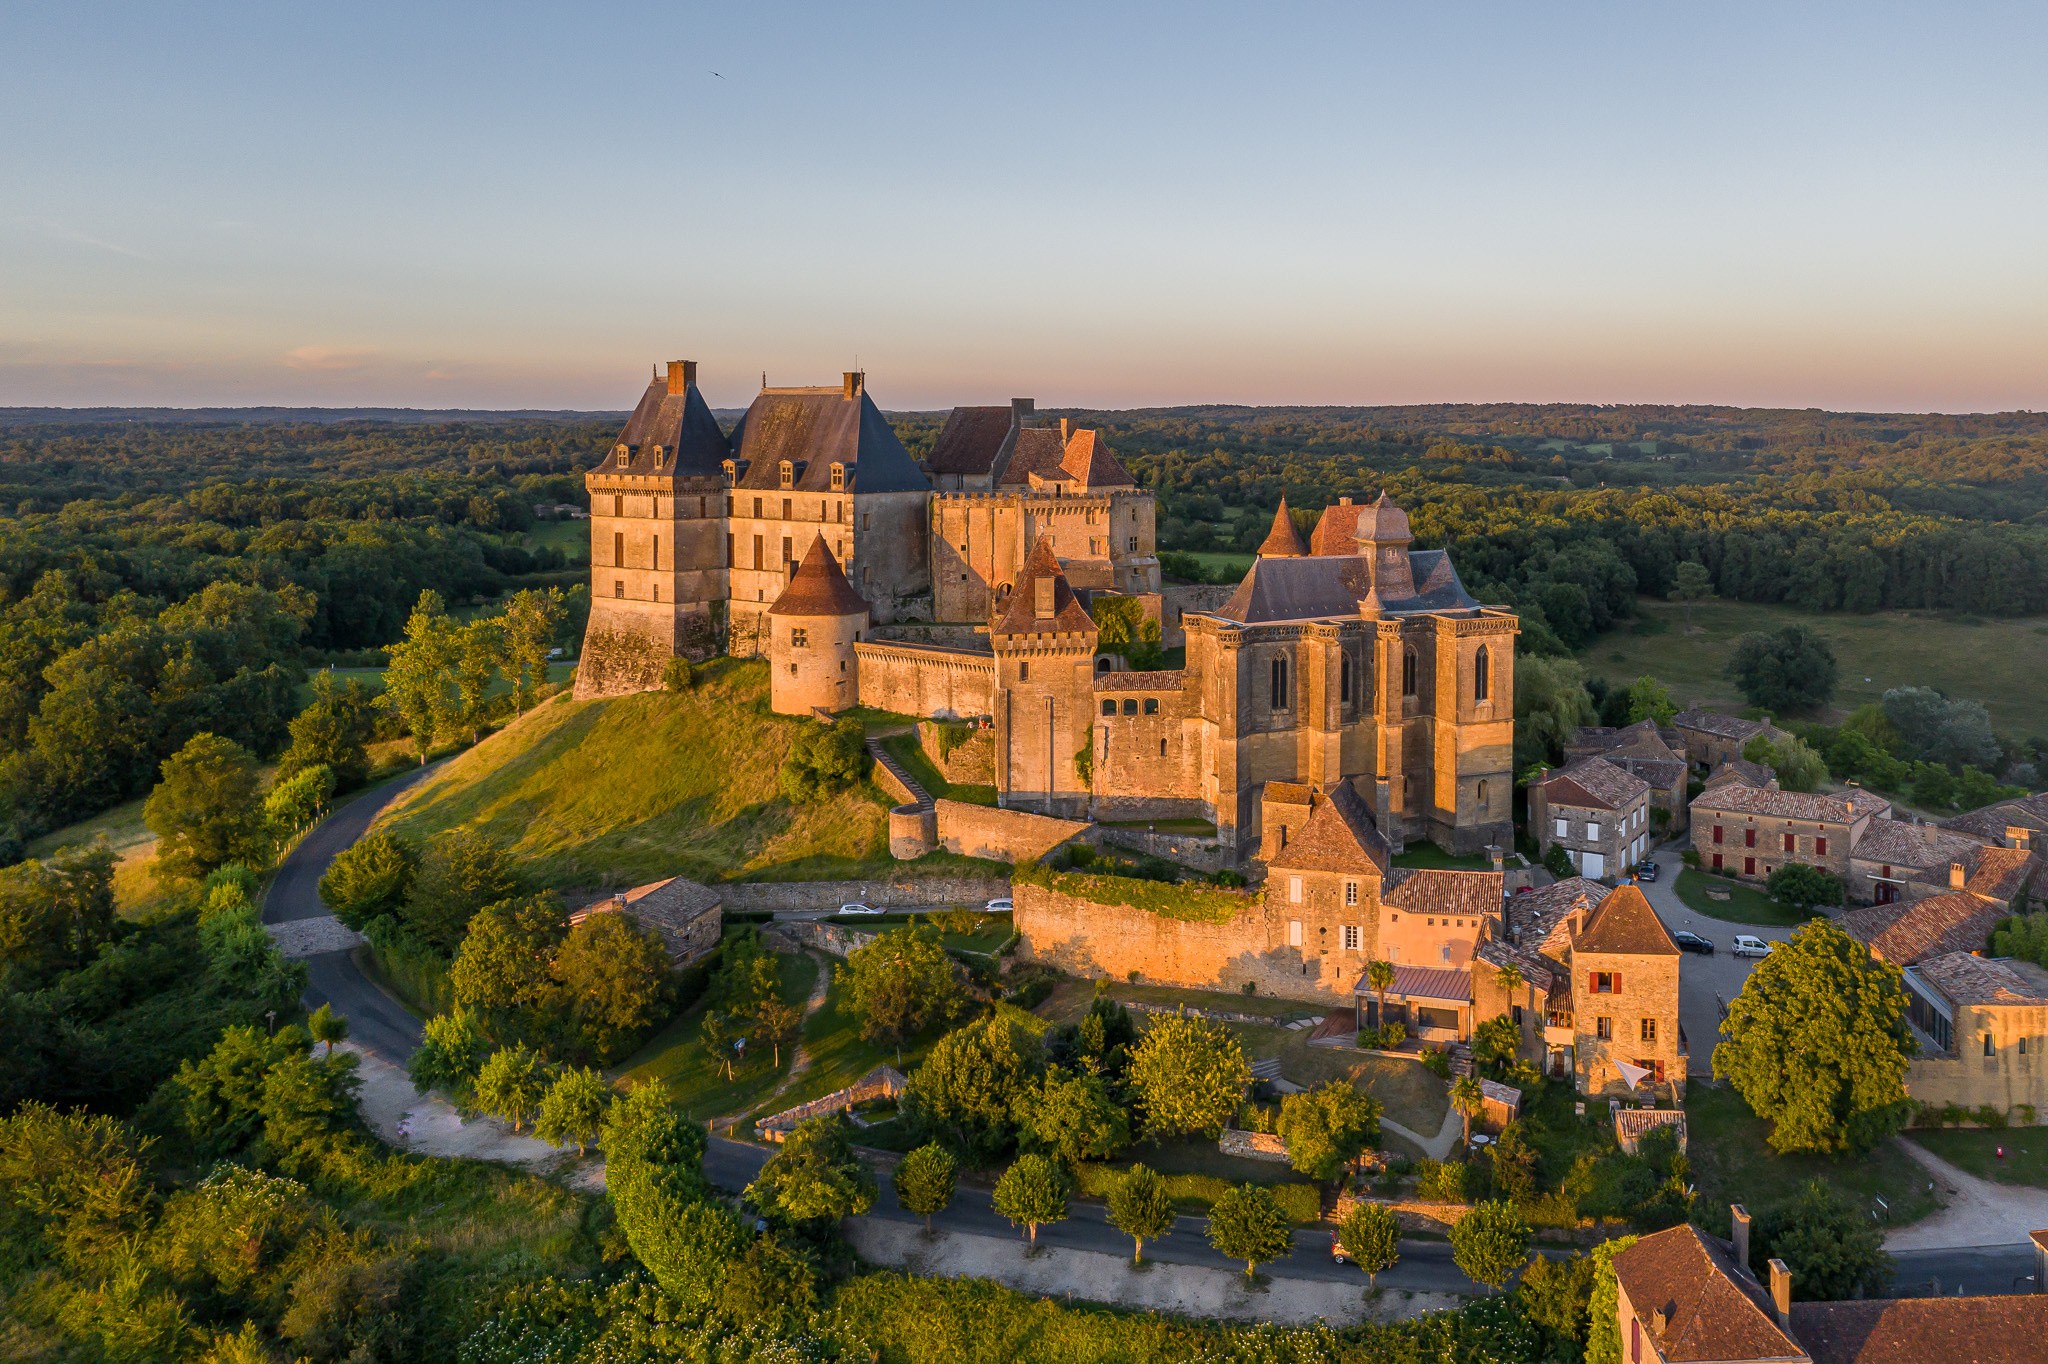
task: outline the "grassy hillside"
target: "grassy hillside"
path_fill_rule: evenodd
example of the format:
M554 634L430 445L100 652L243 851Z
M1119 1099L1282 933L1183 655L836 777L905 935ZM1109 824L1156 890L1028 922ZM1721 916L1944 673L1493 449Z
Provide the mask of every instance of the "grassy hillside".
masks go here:
M1738 638L1748 631L1768 631L1793 623L1809 626L1830 643L1841 665L1835 708L1841 712L1880 698L1887 688L1917 684L1985 704L1999 730L2020 737L2048 734L2048 693L2039 684L2048 673L2048 620L2029 618L1994 620L1903 610L1870 614L1810 613L1784 607L1715 602L1695 607L1692 633L1685 632L1681 607L1655 599L1638 600L1639 625L1602 636L1579 656L1590 672L1620 683L1646 673L1662 680L1681 704L1716 703L1734 708L1744 703L1722 673Z
M699 879L820 879L900 869L887 855L886 807L872 788L859 788L808 806L793 807L776 794L776 771L800 726L814 722L769 714L766 663L724 660L699 670L700 684L687 694L652 693L586 703L558 696L457 758L392 807L383 822L419 839L458 826L480 829L510 845L542 884L564 887L639 882L679 873Z

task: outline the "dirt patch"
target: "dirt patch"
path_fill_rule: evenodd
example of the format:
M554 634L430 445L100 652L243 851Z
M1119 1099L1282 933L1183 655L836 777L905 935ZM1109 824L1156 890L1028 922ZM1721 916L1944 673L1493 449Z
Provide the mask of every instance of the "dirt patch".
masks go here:
M1336 1326L1403 1319L1462 1305L1462 1299L1450 1294L1413 1294L1389 1289L1372 1297L1356 1282L1274 1278L1254 1289L1238 1271L1154 1261L1148 1271L1133 1271L1122 1255L1062 1247L1045 1247L1027 1259L1019 1239L942 1231L928 1239L917 1224L863 1216L846 1223L851 1242L864 1260L919 1275L993 1280L1020 1291L1051 1297L1080 1298L1122 1307L1194 1317L1298 1325L1327 1322Z
M597 1157L578 1158L573 1147L557 1147L533 1137L515 1133L500 1119L482 1116L467 1118L438 1094L419 1095L405 1071L347 1042L340 1047L357 1055L361 1083L360 1112L366 1124L383 1142L399 1150L434 1156L487 1160L560 1176L577 1188L602 1187L603 1165Z

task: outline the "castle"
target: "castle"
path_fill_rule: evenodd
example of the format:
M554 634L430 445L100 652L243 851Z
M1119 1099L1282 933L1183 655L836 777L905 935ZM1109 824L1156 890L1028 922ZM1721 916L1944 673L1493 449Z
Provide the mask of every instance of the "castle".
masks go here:
M1154 503L1094 431L1038 419L1032 400L953 410L926 461L913 460L868 393L863 373L846 373L837 387L763 388L728 438L697 390L695 362L677 361L654 377L606 458L590 472L592 607L576 694L607 695L655 687L669 658L726 652L769 659L774 709L787 714L835 713L858 706L988 725L998 803L1005 808L1097 820L1201 819L1215 824L1218 845L1241 858L1260 850L1269 789L1349 787L1393 846L1423 838L1458 853L1510 842L1515 615L1472 598L1444 550L1414 550L1407 515L1386 499L1327 507L1305 544L1283 504L1253 566L1234 591L1161 585ZM1102 604L1122 597L1160 628L1162 643L1185 654L1180 667L1140 671L1100 647Z

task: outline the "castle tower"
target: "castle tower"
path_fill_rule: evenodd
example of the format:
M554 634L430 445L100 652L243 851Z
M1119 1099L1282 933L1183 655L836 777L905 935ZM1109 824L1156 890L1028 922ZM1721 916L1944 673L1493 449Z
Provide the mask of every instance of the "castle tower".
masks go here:
M659 686L664 665L675 656L702 658L720 650L727 596L724 465L731 455L728 442L698 390L695 361L673 361L655 375L610 451L585 477L590 499L592 605L574 692L579 698L620 694Z
M1004 805L1047 813L1086 815L1092 802L1094 661L1099 632L1066 579L1049 536L1037 541L1006 604L991 624L990 636L996 664L996 783Z
M777 714L808 715L819 708L835 714L858 704L858 672L853 646L870 627L870 604L854 591L821 534L817 534L788 583L765 614L767 629L766 651L771 665L771 707Z

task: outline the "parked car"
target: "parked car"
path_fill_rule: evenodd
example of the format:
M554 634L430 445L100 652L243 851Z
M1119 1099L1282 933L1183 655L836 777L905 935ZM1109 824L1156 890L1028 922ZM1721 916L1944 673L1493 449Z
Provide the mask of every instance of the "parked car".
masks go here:
M1735 935L1731 948L1732 954L1739 957L1762 957L1772 950L1774 944L1750 935Z
M1013 899L1005 897L990 899L986 904L985 911L991 913L1011 913L1014 909Z
M1351 1257L1342 1245L1339 1234L1333 1230L1331 1234L1331 1257L1334 1262L1341 1265L1352 1263Z
M1673 939L1681 950L1707 955L1714 955L1716 950L1715 944L1710 940L1689 931L1680 930L1673 933Z
M844 903L839 907L838 914L844 916L879 916L885 912L881 909L861 903Z
M1650 882L1657 881L1659 873L1659 865L1653 861L1646 860L1639 864L1636 870L1640 880Z

